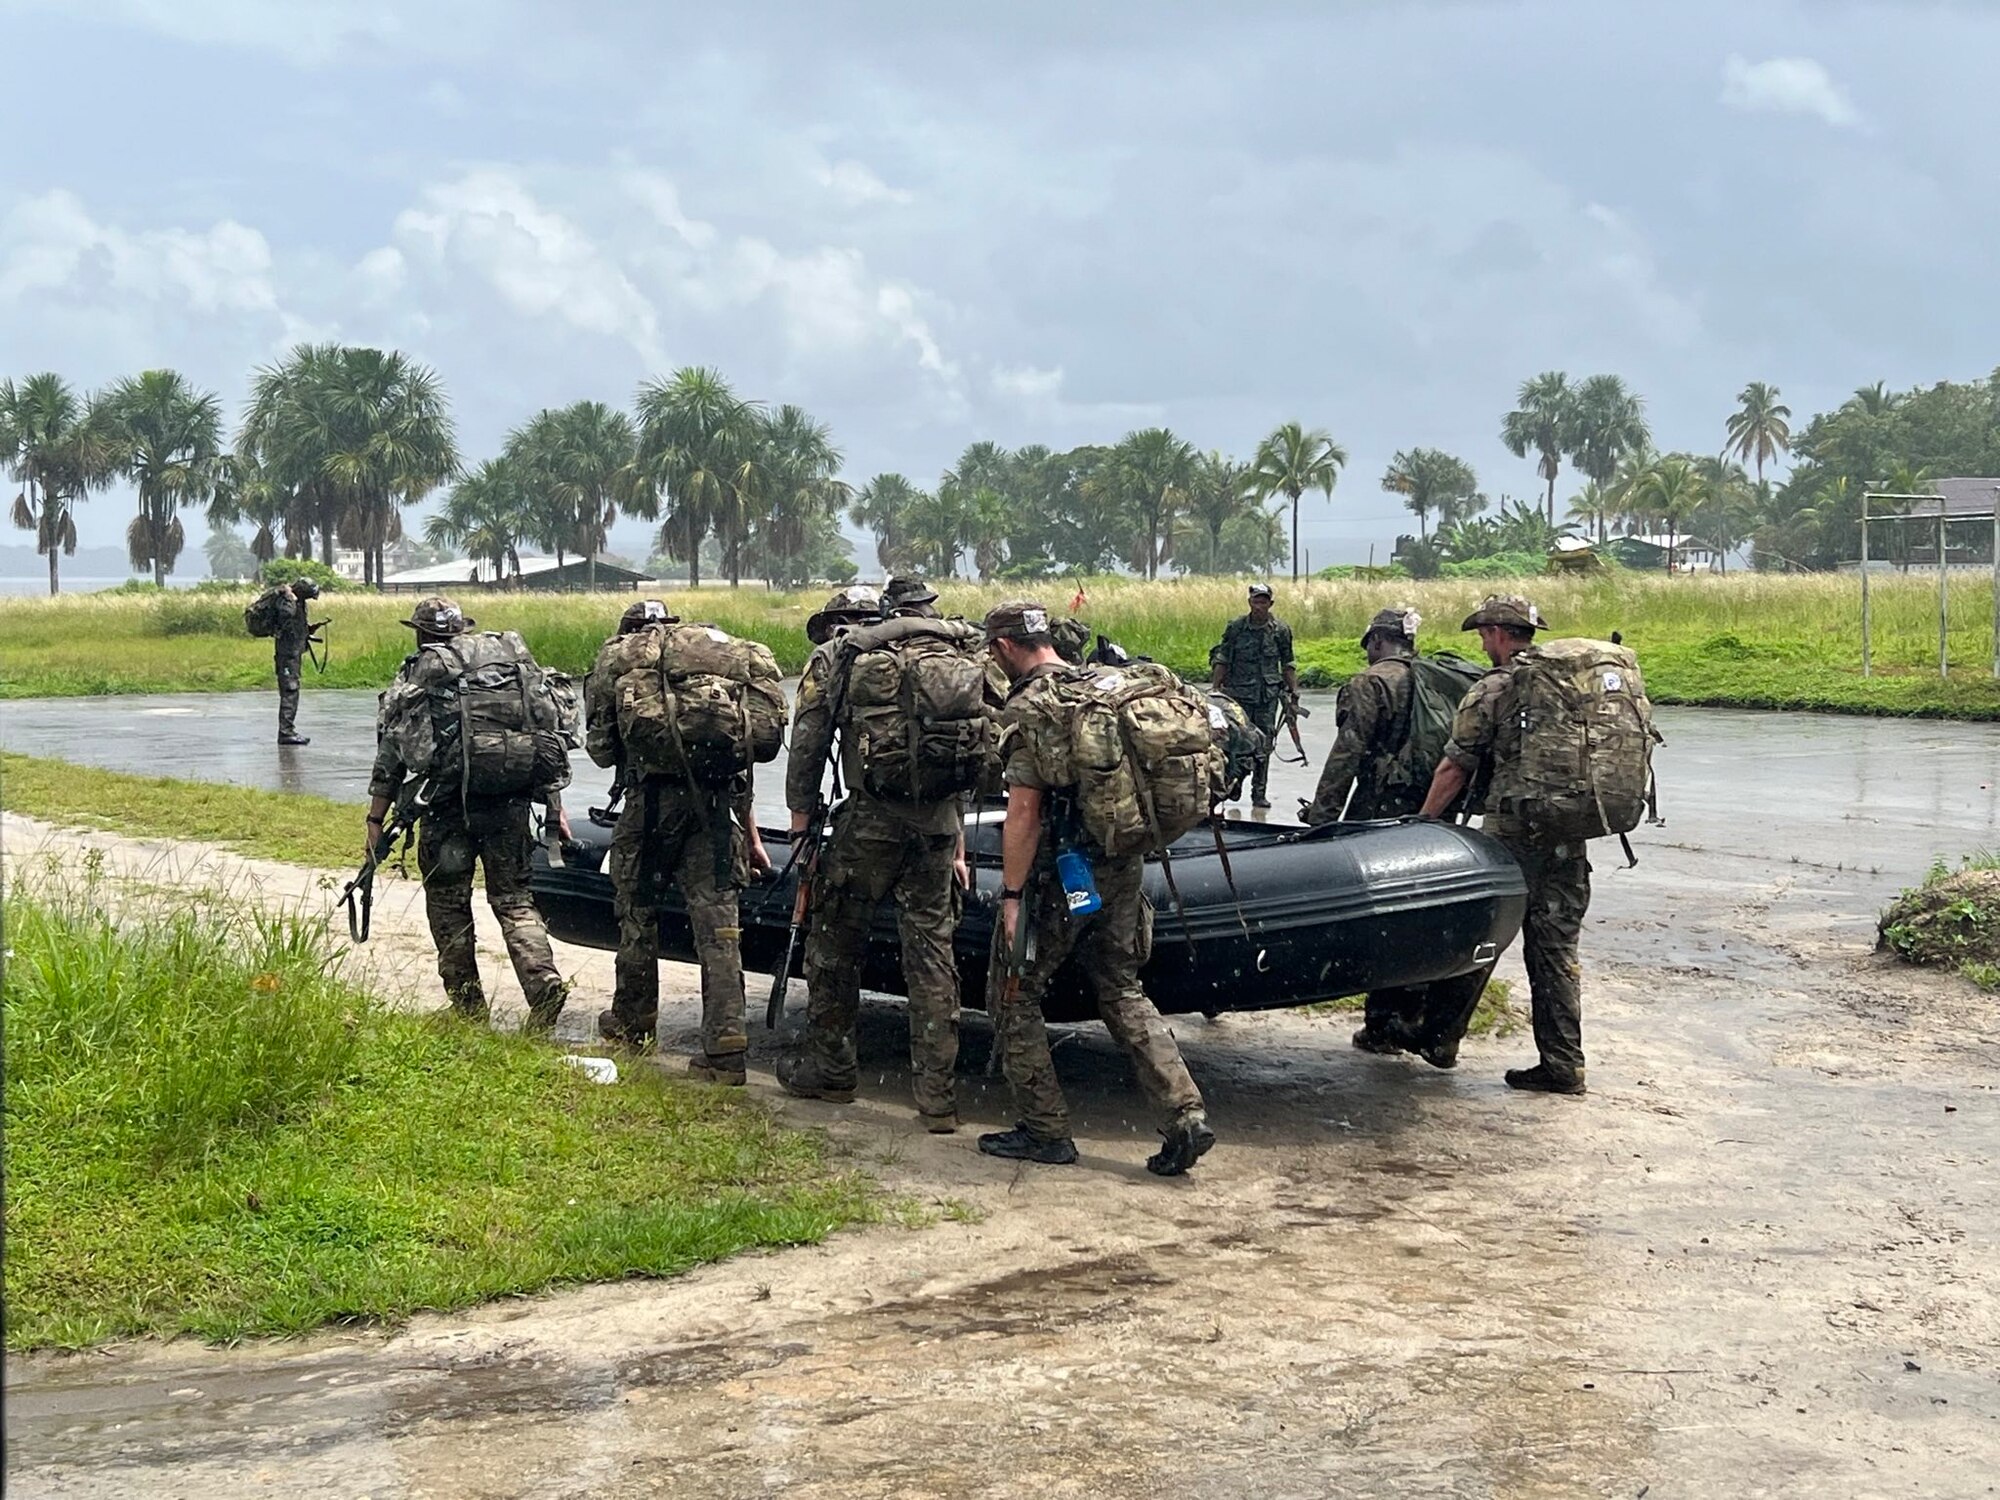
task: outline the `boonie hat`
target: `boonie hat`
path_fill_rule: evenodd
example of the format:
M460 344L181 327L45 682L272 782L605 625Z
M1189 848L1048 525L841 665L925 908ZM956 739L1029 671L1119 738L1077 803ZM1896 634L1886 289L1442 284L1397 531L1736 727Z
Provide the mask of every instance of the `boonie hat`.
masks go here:
M431 596L420 600L413 610L412 615L401 623L422 633L446 636L453 636L471 630L476 624L475 620L465 615L454 601L442 596Z
M883 591L883 606L885 610L911 605L933 603L939 598L938 592L919 577L896 576L889 579Z
M815 645L823 644L831 638L835 625L860 617L880 616L882 608L882 595L871 585L850 585L836 592L824 607L809 617L805 628L808 639Z
M1029 600L1014 600L1001 603L988 612L983 622L985 637L989 642L1002 639L1021 641L1051 638L1052 628L1049 612L1043 604Z
M1472 630L1484 625L1503 625L1536 630L1548 628L1548 624L1540 615L1533 603L1522 595L1488 595L1476 611L1466 617L1461 626L1462 630Z
M1093 632L1085 622L1072 616L1066 616L1050 621L1049 631L1058 654L1074 665L1083 665Z
M1250 584L1246 595L1251 599L1262 598L1273 598L1273 591L1271 584L1258 582Z
M1423 619L1415 608L1405 605L1400 605L1378 611L1371 619L1364 631L1360 641L1364 646L1371 635L1384 633L1414 640Z
M643 600L628 606L621 615L619 623L619 634L628 634L650 626L679 623L679 617L673 614L664 602L657 600Z

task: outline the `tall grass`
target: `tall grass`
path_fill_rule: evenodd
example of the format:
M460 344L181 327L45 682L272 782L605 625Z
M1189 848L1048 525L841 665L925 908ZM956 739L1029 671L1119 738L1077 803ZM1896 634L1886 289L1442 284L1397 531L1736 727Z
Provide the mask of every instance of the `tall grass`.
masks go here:
M33 870L7 893L4 1019L8 1044L5 1161L9 1192L5 1271L10 1346L79 1345L122 1334L192 1332L213 1338L304 1329L329 1319L388 1318L582 1278L674 1273L747 1247L814 1241L871 1208L864 1184L826 1166L818 1139L780 1127L755 1104L641 1069L610 1087L590 1083L548 1049L524 1038L388 1010L350 984L320 922L207 893L163 892Z
M1673 577L1620 571L1592 577L1554 576L1512 581L1315 581L1279 585L1278 612L1294 627L1303 675L1313 684L1338 682L1361 665L1358 638L1372 613L1389 604L1412 604L1424 615L1423 647L1477 649L1458 623L1490 591L1526 592L1562 634L1622 635L1646 664L1649 685L1662 700L1849 708L1862 711L2000 715L2000 693L1990 684L1992 592L1985 579L1953 578L1948 638L1955 676L1948 684L1936 679L1935 581L1921 574L1873 581L1876 680L1859 679L1859 579L1849 575L1784 576L1749 573ZM240 597L171 595L0 600L0 696L267 687L271 680L269 645L243 635ZM1245 604L1240 580L1156 581L1085 579L1085 619L1123 643L1194 675L1205 672L1208 648ZM461 601L488 628L519 629L544 663L574 672L586 670L631 594L563 595L467 594ZM331 670L308 684L376 688L388 680L413 641L401 620L412 599L340 594L323 600L317 612L331 617ZM825 594L786 594L750 588L665 591L680 613L764 642L794 671L809 651L803 624ZM1064 610L1078 583L1052 580L1038 586L947 585L942 607L975 618L1004 596L1028 594Z

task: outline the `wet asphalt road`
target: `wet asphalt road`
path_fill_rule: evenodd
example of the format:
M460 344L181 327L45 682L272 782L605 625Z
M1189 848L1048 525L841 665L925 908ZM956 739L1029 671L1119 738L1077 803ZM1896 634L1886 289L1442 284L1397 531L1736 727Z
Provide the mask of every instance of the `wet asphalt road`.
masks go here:
M1991 843L2000 811L2000 726L1810 714L1662 708L1658 719L1668 741L1658 758L1664 827L1643 829L1633 842L1697 848L1719 860L1860 869L1865 888L1889 890L1911 882L1940 854L1948 859ZM275 745L275 695L263 693L20 700L0 705L0 747L124 771L206 780L361 801L373 752L374 693L330 689L306 694L299 722L313 744L290 750ZM1289 820L1311 792L1333 731L1332 694L1306 694L1309 767L1281 764L1274 768L1272 817ZM782 820L783 759L758 772L758 806L770 821ZM600 800L610 777L578 753L572 804ZM1600 868L1622 863L1613 844L1599 849Z

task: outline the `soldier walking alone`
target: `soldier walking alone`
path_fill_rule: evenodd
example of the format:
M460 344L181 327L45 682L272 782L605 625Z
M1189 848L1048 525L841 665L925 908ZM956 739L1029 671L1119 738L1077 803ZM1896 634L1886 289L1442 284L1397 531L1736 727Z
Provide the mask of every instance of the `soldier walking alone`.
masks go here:
M305 746L310 738L297 734L296 723L300 697L303 659L308 652L314 626L307 618L307 604L321 595L317 585L309 578L301 577L265 591L244 610L245 625L252 636L268 636L273 640L274 666L279 698L277 743L282 746Z
M1210 651L1211 685L1226 692L1240 704L1253 722L1275 746L1281 707L1288 702L1295 704L1298 692L1291 627L1273 614L1273 592L1269 584L1255 583L1248 588L1248 613L1229 622L1221 641ZM1267 747L1257 760L1252 778L1252 803L1255 808L1269 808L1268 783L1271 750Z

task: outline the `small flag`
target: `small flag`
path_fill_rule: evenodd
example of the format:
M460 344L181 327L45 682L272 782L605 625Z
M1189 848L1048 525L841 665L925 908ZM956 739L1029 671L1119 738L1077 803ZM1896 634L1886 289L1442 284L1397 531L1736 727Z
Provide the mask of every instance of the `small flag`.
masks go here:
M1069 604L1069 613L1075 615L1081 612L1087 605L1087 598L1083 587L1079 584Z

